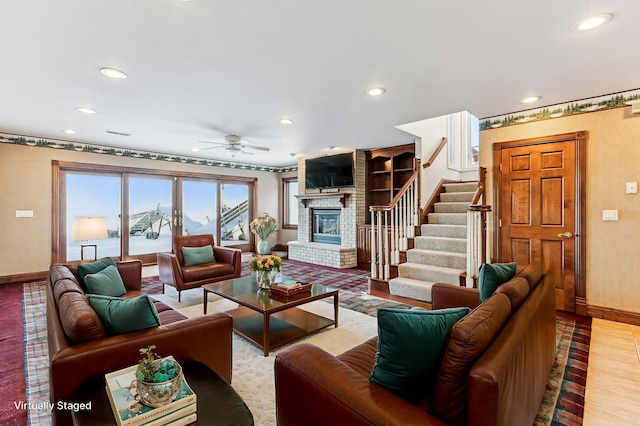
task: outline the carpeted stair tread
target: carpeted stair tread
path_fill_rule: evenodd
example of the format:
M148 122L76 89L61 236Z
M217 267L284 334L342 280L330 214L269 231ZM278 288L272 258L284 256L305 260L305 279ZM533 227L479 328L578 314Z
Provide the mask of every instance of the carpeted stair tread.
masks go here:
M437 250L446 252L463 253L467 253L467 242L466 238L435 237L429 236L419 236L414 239L414 246L416 249L431 250Z
M467 210L467 206L469 205L469 202L439 202L434 204L434 213L462 213L466 214Z
M406 297L431 303L431 288L434 283L425 281L402 277L397 277L389 280L389 288L390 294L403 297Z
M430 224L421 224L421 236L441 237L458 238L462 238L466 239L467 233L467 227L464 225L431 224Z
M458 182L454 183L444 183L445 192L451 193L452 192L475 192L478 187L478 182Z
M398 265L399 277L435 282L441 282L453 284L459 284L459 277L465 271L461 269L450 268L409 262Z
M445 202L465 202L469 203L473 198L476 192L452 192L448 193L444 192L440 194L440 201Z
M407 262L425 264L457 269L466 269L466 253L446 252L435 250L413 249L407 252Z
M427 217L428 224L441 224L462 225L466 226L467 222L467 213L429 213Z

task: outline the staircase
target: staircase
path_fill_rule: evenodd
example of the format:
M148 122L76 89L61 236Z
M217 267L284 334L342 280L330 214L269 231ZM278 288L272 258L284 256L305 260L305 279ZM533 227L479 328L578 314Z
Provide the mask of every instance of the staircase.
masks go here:
M398 265L398 277L389 280L389 294L431 302L431 288L434 283L439 282L460 285L460 276L466 271L467 255L467 207L471 202L478 187L478 182L465 182L463 183L444 183L444 190L439 197L439 202L434 203L434 212L427 215L427 223L421 225L421 236L416 236L414 240L414 248L407 251L407 262Z

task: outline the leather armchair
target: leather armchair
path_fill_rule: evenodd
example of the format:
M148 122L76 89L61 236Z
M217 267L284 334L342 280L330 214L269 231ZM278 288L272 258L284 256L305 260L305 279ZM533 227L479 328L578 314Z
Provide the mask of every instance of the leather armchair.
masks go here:
M204 235L173 236L172 253L158 253L157 257L160 280L163 284L163 293L165 285L170 285L178 291L178 301L181 301L181 291L200 287L204 284L241 277L241 250L232 248L215 246L213 234L202 234ZM208 245L212 246L216 261L204 264L185 266L182 247L202 247Z

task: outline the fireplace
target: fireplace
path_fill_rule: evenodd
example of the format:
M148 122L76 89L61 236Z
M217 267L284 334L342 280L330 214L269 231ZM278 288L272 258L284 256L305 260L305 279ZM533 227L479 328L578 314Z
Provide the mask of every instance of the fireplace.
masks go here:
M312 209L312 223L311 242L341 245L341 209Z

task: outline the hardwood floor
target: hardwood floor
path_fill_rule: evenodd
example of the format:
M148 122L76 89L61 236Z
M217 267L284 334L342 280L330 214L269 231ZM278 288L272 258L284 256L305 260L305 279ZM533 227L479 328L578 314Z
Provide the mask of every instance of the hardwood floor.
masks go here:
M585 407L583 421L583 425L588 426L640 424L640 401L637 396L640 389L640 327L632 325L593 318L585 397Z

